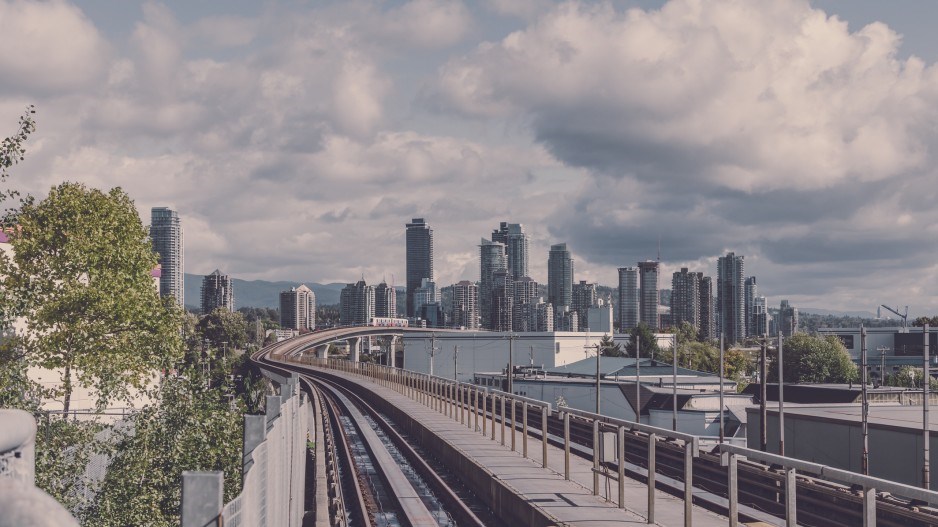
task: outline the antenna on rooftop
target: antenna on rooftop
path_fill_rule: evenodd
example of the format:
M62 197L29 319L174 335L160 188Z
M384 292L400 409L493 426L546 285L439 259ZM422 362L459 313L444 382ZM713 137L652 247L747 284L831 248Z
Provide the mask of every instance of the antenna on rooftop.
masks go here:
M657 258L657 262L661 263L660 262L660 260L661 238L660 234L659 233L658 239Z

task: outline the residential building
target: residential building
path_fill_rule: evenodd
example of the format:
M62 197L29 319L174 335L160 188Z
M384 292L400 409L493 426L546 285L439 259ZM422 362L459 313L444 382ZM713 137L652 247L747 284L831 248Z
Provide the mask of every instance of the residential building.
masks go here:
M715 306L713 294L713 282L711 277L707 276L702 276L700 280L699 301L700 299L700 323L698 336L702 339L707 340L718 338L716 331L715 314Z
M375 317L382 318L397 318L397 310L396 291L394 287L387 284L386 281L382 281L379 285L375 287Z
M453 325L457 327L462 327L468 329L479 329L479 324L478 298L479 296L478 287L473 281L463 280L454 285L453 316Z
M280 293L280 324L283 329L306 330L314 330L316 325L316 300L314 292L304 284Z
M541 332L554 332L554 312L552 304L544 302L543 299L539 299L539 302L535 305L536 321L534 331Z
M744 306L746 325L747 329L746 334L747 337L751 337L759 335L755 331L753 318L754 310L754 305L755 299L758 295L757 281L755 276L746 277L744 286L745 292L745 302Z
M572 303L571 307L577 314L581 330L587 330L588 314L590 308L597 306L597 301L596 284L588 283L582 279L579 283L573 284L572 293Z
M421 280L420 287L415 290L414 295L414 307L418 315L416 316L420 317L421 307L426 304L439 303L439 297L435 282L425 278Z
M638 262L640 289L640 321L643 322L654 331L661 327L658 315L659 298L658 291L659 262L648 260L643 262Z
M433 232L429 224L422 218L413 218L411 223L406 224L406 290L407 316L412 317L416 316L414 300L415 290L420 287L423 279L434 281Z
M778 323L777 327L779 333L786 337L792 336L793 334L797 332L799 321L799 316L797 308L791 306L788 300L781 300L779 313L778 314Z
M637 267L624 267L618 269L619 282L618 283L618 296L619 324L620 332L625 333L630 332L632 328L636 327L640 320L640 304L639 271Z
M548 302L554 306L555 312L559 312L562 306L572 306L572 290L574 271L574 261L571 254L567 249L566 243L551 245L548 262Z
M514 283L507 269L497 270L493 275L493 285L491 311L492 315L491 324L489 328L495 331L513 331L514 291Z
M177 212L166 207L154 207L151 211L151 224L149 230L153 251L157 253L161 268L160 285L160 293L162 297L172 296L180 307L185 307L184 290L184 239L183 230Z
M528 277L528 239L524 231L522 224L514 224L501 221L499 229L493 231L491 238L493 242L499 242L504 244L507 257L507 261L508 269L512 279L517 281L523 277Z
M751 319L752 327L750 334L755 337L765 336L769 334L768 321L769 320L767 308L766 297L763 296L759 297L755 297L753 301L753 310Z
M613 311L611 305L605 305L602 300L599 300L596 306L587 308L587 328L589 332L611 335L613 334Z
M232 282L229 276L216 269L212 274L203 277L201 288L201 310L204 315L211 313L215 309L221 307L225 308L229 311L234 311L234 295Z
M340 293L340 319L342 325L368 325L375 316L375 288L366 284L365 280L361 280L357 282L348 284Z
M718 259L717 306L719 332L723 334L726 342L732 344L742 342L746 335L744 267L744 257L731 252Z
M564 332L579 332L579 322L577 313L568 306L563 306L554 309L554 325L555 331Z
M671 308L670 313L673 326L678 327L685 321L690 324L699 332L701 316L700 285L703 274L699 272L690 272L686 267L672 274L672 281Z
M496 315L494 308L495 304L493 299L495 284L495 274L499 272L508 273L507 258L504 244L500 242L490 241L483 238L480 242L480 271L479 294L479 308L482 327L488 329L493 329Z
M530 317L533 313L533 307L527 310L525 306L532 306L537 302L538 296L538 283L531 277L525 276L514 281L513 285L514 297L514 303L513 326L515 331L533 331L533 329L521 329L522 326L528 326L528 323L521 324L522 320L531 321ZM525 313L521 312L525 309Z

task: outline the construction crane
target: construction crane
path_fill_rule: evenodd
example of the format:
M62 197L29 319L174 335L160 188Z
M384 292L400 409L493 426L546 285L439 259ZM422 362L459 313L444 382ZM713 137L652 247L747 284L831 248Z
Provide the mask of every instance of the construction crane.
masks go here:
M894 309L886 305L882 305L880 306L895 314L902 319L902 327L907 327L908 307L909 306L905 306L905 310L904 314L898 311L898 307Z

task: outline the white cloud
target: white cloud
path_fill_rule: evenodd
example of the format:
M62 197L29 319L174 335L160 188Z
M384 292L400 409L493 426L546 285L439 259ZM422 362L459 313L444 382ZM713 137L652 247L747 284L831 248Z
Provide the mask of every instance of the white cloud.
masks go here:
M400 6L391 9L380 17L373 20L370 29L376 33L408 45L423 48L437 48L449 46L461 41L467 34L472 24L472 19L468 10L460 0L411 0Z
M0 69L3 73L4 80L0 85L0 93L14 91L31 95L56 93L60 94L87 88L105 73L110 48L92 23L75 7L63 1L37 2L15 1L0 1Z

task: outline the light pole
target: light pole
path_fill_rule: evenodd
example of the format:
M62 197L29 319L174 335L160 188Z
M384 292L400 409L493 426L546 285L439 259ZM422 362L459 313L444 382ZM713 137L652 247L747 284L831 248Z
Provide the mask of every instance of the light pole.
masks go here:
M885 386L885 359L886 353L890 348L883 346L881 346L876 350L880 352L881 356L880 382L881 386Z
M719 402L720 406L719 425L719 441L722 445L724 441L724 374L724 335L721 331L720 338L719 372Z
M929 326L926 322L923 329L923 432L923 486L926 490L930 490L930 434L929 411L930 366L929 353Z
M677 432L677 385L676 381L677 375L677 335L673 333L672 338L672 404L672 427L673 431Z
M864 475L869 475L869 457L868 434L868 415L869 409L867 391L868 371L866 337L866 328L861 324L860 329L861 345L861 398L862 424L862 447L861 470Z
M778 405L779 411L779 454L783 456L785 455L784 435L784 393L783 360L783 337L781 333L778 336L778 363L779 401Z
M635 356L636 378L636 405L635 409L636 417L635 422L640 423L641 400L640 383L640 340L636 335L635 342Z

